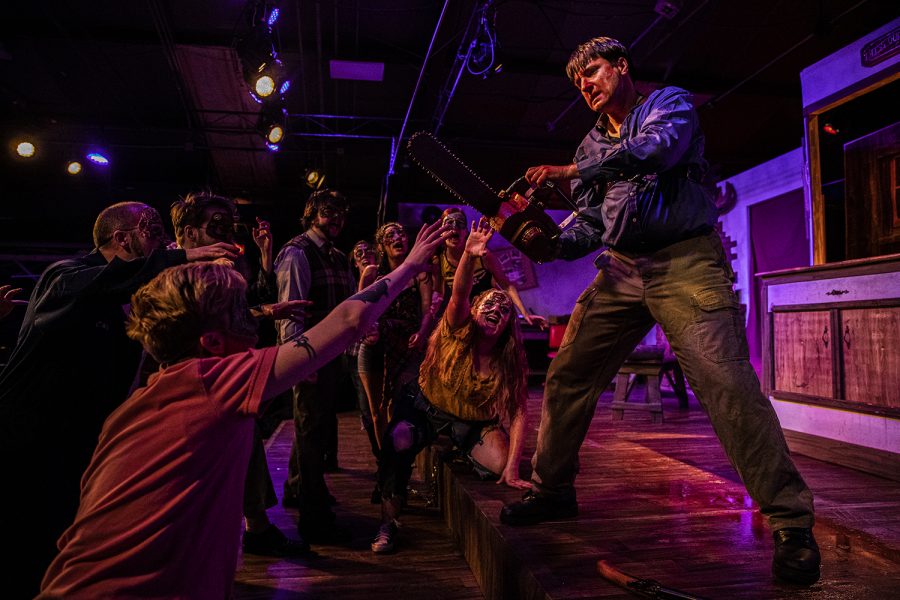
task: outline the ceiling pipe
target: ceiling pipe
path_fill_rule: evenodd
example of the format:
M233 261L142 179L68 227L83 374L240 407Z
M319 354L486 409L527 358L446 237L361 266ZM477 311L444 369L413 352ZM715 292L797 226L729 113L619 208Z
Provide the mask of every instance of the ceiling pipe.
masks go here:
M394 173L394 167L398 151L404 138L406 129L415 100L423 79L426 68L434 47L437 36L448 6L450 0L445 0L437 22L434 29L430 43L422 64L418 78L397 138L392 140L392 144L387 174L384 179L381 202L379 203L378 216L378 221L379 225L383 223L388 197L389 179Z
M441 91L435 113L433 132L436 136L441 129L445 116L454 96L466 65L471 57L472 47L471 38L475 36L471 32L476 16L482 8L482 4L476 4L471 13L467 26L456 53L453 65L446 81Z

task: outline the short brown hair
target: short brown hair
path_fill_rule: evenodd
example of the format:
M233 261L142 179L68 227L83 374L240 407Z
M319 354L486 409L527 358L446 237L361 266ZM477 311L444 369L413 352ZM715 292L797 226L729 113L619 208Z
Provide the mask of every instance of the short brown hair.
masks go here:
M249 312L246 299L246 281L233 267L210 262L197 262L172 267L163 271L132 296L130 313L127 324L127 335L140 343L153 358L164 365L200 355L199 337L204 333L212 331L231 331L250 334L255 328L256 324Z
M566 73L570 81L574 82L576 76L586 68L589 63L597 58L601 57L613 64L620 57L626 59L629 68L633 70L632 60L625 45L614 38L599 36L581 44L575 49L570 57L566 67Z
M312 226L318 211L321 207L330 205L345 210L349 209L349 201L342 193L336 190L329 190L322 190L314 191L307 200L301 222L304 229L308 229Z
M190 193L172 203L170 207L170 215L175 233L176 241L179 245L183 245L184 231L185 226L200 227L207 209L212 208L218 208L236 216L237 210L234 201L230 198L215 194L210 191L203 191Z

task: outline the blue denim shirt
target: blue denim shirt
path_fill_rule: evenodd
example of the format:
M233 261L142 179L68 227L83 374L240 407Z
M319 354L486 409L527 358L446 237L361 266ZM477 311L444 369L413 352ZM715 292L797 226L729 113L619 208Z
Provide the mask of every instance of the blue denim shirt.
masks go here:
M666 87L653 93L634 108L621 125L619 139L609 137L605 129L606 116L602 115L596 126L586 135L574 157L581 177L572 181L572 197L579 210L579 215L561 237L560 257L569 260L576 259L603 245L631 253L652 252L673 243L709 232L716 223L717 213L712 197L699 182L708 165L703 157L704 138L689 92L675 87Z

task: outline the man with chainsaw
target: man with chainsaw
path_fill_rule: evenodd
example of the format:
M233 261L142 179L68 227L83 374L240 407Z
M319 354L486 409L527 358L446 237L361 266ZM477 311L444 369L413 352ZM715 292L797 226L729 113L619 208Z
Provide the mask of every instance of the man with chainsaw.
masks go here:
M503 507L500 521L510 525L529 525L549 520L575 517L578 511L574 483L578 468L578 452L587 432L598 398L633 349L656 322L660 323L699 402L703 405L726 452L774 532L773 574L782 580L809 585L820 578L820 556L812 531L814 521L813 496L792 462L779 422L749 362L743 313L732 287L735 278L714 227L718 213L701 180L708 164L703 157L704 137L688 91L668 86L643 97L634 87L631 59L623 43L599 36L579 46L568 61L567 74L599 119L577 149L573 163L562 165L540 165L527 169L526 178L532 185L569 183L578 212L573 226L560 235L558 257L571 261L605 245L595 264L600 272L578 299L558 353L548 371L530 491L520 501Z

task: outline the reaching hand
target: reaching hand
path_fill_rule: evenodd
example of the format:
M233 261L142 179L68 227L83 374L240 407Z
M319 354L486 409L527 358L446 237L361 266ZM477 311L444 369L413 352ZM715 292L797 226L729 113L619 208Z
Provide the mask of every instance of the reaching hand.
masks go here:
M521 479L510 469L505 469L496 483L499 484L503 484L516 489L529 489L532 487L530 482Z
M465 252L473 256L479 257L484 256L487 251L487 245L494 232L491 228L486 219L482 216L477 225L473 221L471 230L467 239L465 248Z
M233 244L225 242L218 242L211 245L185 250L186 256L188 262L201 261L213 261L224 258L230 261L235 261L240 254L239 248Z
M542 316L538 315L529 315L527 314L522 316L528 325L537 325L541 330L546 329L548 323L546 318Z
M306 309L313 304L310 300L291 300L272 304L268 304L261 306L263 315L275 320L289 320L298 323L303 323L306 316Z
M253 239L262 254L266 254L271 252L272 242L272 237L270 223L256 216L257 227L253 227L252 232Z
M566 165L541 165L528 168L525 175L525 179L533 186L538 187L548 180L559 182L566 182L578 177L579 173L575 163Z
M449 226L445 226L439 221L432 224L424 226L419 232L414 244L404 262L404 263L414 267L417 272L422 272L431 268L432 262L432 258L437 248L442 242L447 233L450 231Z
M28 302L24 300L13 299L15 295L23 291L22 288L14 288L10 285L2 285L0 288L0 319L1 319L8 315L13 309L15 305L24 305Z

